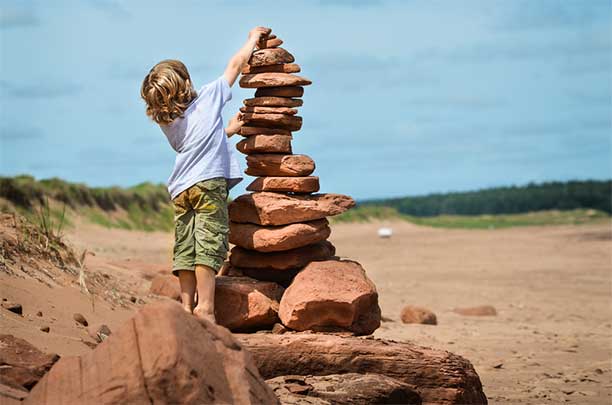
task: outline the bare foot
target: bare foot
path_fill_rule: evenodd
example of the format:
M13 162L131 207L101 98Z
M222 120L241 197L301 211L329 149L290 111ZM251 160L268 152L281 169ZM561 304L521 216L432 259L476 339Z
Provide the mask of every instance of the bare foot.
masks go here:
M210 321L214 323L216 323L216 319L214 313L215 312L211 312L207 309L196 306L193 311L193 313L197 318L201 319L205 319Z

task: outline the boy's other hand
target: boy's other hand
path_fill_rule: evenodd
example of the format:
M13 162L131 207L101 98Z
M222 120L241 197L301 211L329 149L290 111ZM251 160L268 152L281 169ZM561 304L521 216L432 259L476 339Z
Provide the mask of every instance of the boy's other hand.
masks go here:
M266 27L254 27L249 33L248 39L254 43L258 43L262 36L266 36L270 34L271 33L271 29Z
M242 113L239 111L236 115L231 118L225 130L226 133L228 137L230 137L235 134L239 132L240 128L244 125L244 117Z

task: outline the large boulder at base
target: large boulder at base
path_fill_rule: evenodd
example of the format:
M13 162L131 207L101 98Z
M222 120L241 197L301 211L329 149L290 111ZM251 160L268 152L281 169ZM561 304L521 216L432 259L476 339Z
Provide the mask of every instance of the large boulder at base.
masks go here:
M238 223L230 222L230 227L229 242L247 249L263 252L275 252L288 250L297 248L322 241L328 238L331 233L328 221L324 219L303 223L299 223L280 226L263 226L245 223Z
M298 107L303 105L303 99L294 99L283 97L273 97L267 96L265 97L256 97L248 99L243 100L244 106L261 106L284 107L292 107L290 108Z
M43 376L60 357L56 354L47 354L42 352L25 340L8 334L0 334L0 384L5 385L17 390L26 391L31 389Z
M483 391L481 382L471 363L463 357L441 350L416 345L412 343L402 343L371 338L348 337L326 334L285 333L281 334L240 334L235 336L252 354L262 376L267 379L288 375L317 376L334 374L357 373L368 373L384 375L414 386L421 397L424 404L468 404L472 405L487 404L487 399Z
M264 66L260 66L256 67L248 65L242 70L242 74L251 74L272 72L283 73L297 73L301 71L300 65L293 63L289 63L287 64L281 64Z
M366 275L364 269L356 262L344 260L329 260L310 263L296 276L282 298L279 311L279 316L283 324L289 328L300 331L311 330L325 330L331 327L345 329L360 335L371 334L380 326L381 316L376 287Z
M289 52L282 48L269 48L258 50L253 52L247 64L252 67L272 65L291 63L295 60L293 56Z
M277 153L288 154L292 153L292 144L291 146L292 137L284 135L254 135L246 138L237 143L236 148L240 152L245 154L262 153Z
M276 377L266 381L280 399L282 404L360 404L364 405L375 404L422 404L421 398L414 386L387 376L376 374L345 373L347 374L334 374L322 376L303 376L295 375Z
M316 176L306 176L302 177L258 177L249 184L246 189L249 191L261 191L282 192L305 193L310 193L319 191L320 187L319 182L319 178Z
M291 135L291 131L285 129L275 128L251 127L253 126L244 126L240 128L240 135L244 136L263 135L287 135L287 136Z
M23 404L81 404L116 403L133 404L156 403L163 404L186 403L215 404L220 403L245 404L277 404L278 400L259 374L251 356L232 336L227 329L205 320L201 321L184 311L179 303L169 301L147 305L90 353L77 357L66 357L57 362L53 367L33 389Z
M229 204L229 218L235 222L245 222L263 225L281 225L293 223L310 221L340 214L355 206L355 201L349 196L338 194L290 195L269 192L257 192L241 195Z
M247 165L246 174L253 176L290 176L300 177L310 175L315 169L315 163L311 158L305 155L289 155L267 154L253 154L246 157Z
M279 302L285 288L274 282L256 280L248 277L228 277L220 276L216 279L215 302L215 313L218 323L233 331L245 331L271 328L278 320L278 312Z
M255 93L255 97L271 96L276 97L302 97L304 92L304 88L300 86L291 86L289 87L276 87L258 88Z
M215 292L215 314L217 323L233 331L260 330L269 328L278 321L278 311L280 299L284 290L282 286L274 282L266 281L259 281L253 278L233 276L229 277L219 276L215 278L216 287ZM180 285L177 277L171 276L158 276L165 278L165 288L158 294L176 300L180 300ZM178 293L165 294L165 291L178 291Z
M288 73L272 72L268 72L264 73L248 74L241 76L239 83L240 87L245 88L277 87L282 86L303 86L313 84L310 80L301 76Z
M436 314L426 308L410 305L404 307L401 313L401 319L403 323L409 324L413 323L416 324L420 324L437 325L437 319Z
M240 111L244 113L263 113L263 114L267 113L280 114L293 115L297 114L297 109L288 107L283 107L261 106L245 106L240 108Z
M170 298L174 300L180 300L180 285L178 281L178 277L171 274L159 274L152 280L149 292L155 295L164 296Z
M236 267L247 267L255 269L270 269L282 271L283 270L302 268L312 261L327 260L335 254L335 248L328 240L317 243L290 250L279 252L262 253L257 251L245 249L238 246L232 247L230 255L230 263Z
M244 122L252 126L257 126L271 128L277 128L286 129L292 131L298 131L302 125L302 117L293 115L269 113L243 113L242 117Z

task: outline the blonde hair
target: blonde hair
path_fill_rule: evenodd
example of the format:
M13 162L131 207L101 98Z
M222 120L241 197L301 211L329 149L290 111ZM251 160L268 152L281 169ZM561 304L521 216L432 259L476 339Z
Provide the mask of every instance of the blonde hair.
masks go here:
M141 91L141 97L146 103L146 113L151 119L159 124L168 124L178 117L182 117L189 103L198 95L192 85L190 76L186 67L183 63L177 60L163 60L154 66L143 80Z

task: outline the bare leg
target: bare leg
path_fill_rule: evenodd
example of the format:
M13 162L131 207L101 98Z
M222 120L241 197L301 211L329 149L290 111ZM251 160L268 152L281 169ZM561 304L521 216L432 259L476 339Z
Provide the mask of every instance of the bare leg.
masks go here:
M195 264L195 275L197 282L198 303L193 312L196 317L202 318L206 318L212 321L215 321L214 308L215 286L215 273L213 269L207 266Z
M196 289L196 276L194 271L184 270L179 270L178 273L180 285L181 293L181 301L185 310L190 313L192 313L194 304L194 297Z

